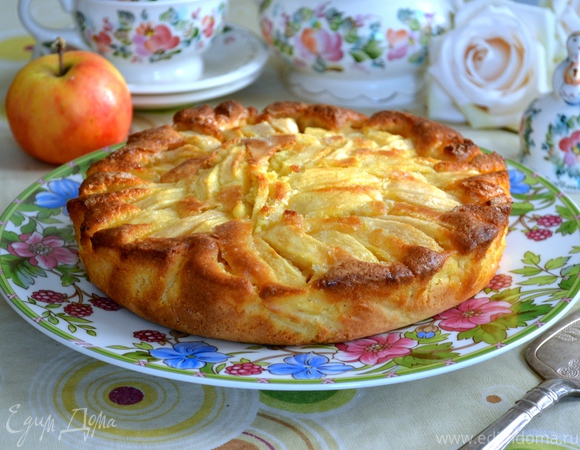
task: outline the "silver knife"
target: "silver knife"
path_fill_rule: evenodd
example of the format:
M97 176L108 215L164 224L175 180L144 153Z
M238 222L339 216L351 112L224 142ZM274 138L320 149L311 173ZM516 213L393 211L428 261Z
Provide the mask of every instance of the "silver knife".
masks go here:
M534 340L526 350L526 361L545 381L531 390L499 419L459 449L461 450L497 450L502 449L537 415L563 398L570 395L580 396L580 310L563 319L554 326Z

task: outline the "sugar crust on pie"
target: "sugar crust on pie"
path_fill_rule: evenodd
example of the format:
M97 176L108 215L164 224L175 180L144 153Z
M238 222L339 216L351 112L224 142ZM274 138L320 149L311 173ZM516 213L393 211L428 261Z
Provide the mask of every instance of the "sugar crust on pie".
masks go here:
M115 301L143 318L180 331L211 338L274 345L298 345L347 341L388 331L431 317L477 294L495 274L504 249L510 210L509 179L504 160L495 153L486 153L451 128L407 113L383 110L369 117L337 106L291 102L273 103L261 111L230 100L212 108L208 105L177 111L172 124L130 135L126 145L90 166L77 198L68 203L82 262L92 282Z

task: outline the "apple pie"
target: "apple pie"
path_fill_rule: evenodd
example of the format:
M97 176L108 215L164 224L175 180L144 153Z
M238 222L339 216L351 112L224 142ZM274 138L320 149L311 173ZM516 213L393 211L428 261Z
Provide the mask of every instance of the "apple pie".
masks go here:
M82 261L92 283L121 305L148 320L173 329L203 337L269 345L297 345L340 342L385 332L431 317L477 294L493 277L503 253L511 205L507 167L500 155L485 152L450 127L404 112L382 111L369 116L331 105L279 102L260 110L230 100L213 108L206 105L178 111L171 124L133 134L124 146L91 165L77 198L67 203Z

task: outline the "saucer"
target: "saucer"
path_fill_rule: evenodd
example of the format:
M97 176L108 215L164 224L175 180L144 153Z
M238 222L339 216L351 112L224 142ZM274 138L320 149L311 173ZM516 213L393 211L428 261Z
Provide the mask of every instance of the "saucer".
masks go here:
M216 37L210 48L203 55L204 67L201 77L193 81L184 83L152 84L144 84L128 83L129 89L133 95L163 95L205 90L222 86L248 78L260 72L266 63L269 55L268 49L263 41L252 32L242 26L229 23L224 28L223 32Z
M211 88L171 94L142 95L136 94L131 95L134 108L142 110L159 109L185 106L194 103L208 100L223 96L241 90L255 81L261 75L261 70L232 82Z

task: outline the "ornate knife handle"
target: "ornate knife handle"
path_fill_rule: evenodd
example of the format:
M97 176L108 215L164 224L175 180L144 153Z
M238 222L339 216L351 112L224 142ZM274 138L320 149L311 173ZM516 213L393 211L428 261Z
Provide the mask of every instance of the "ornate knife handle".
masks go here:
M459 449L461 450L501 450L537 415L564 397L570 395L580 395L580 388L578 384L570 380L564 379L549 379L527 392L525 396L501 417L466 444Z

